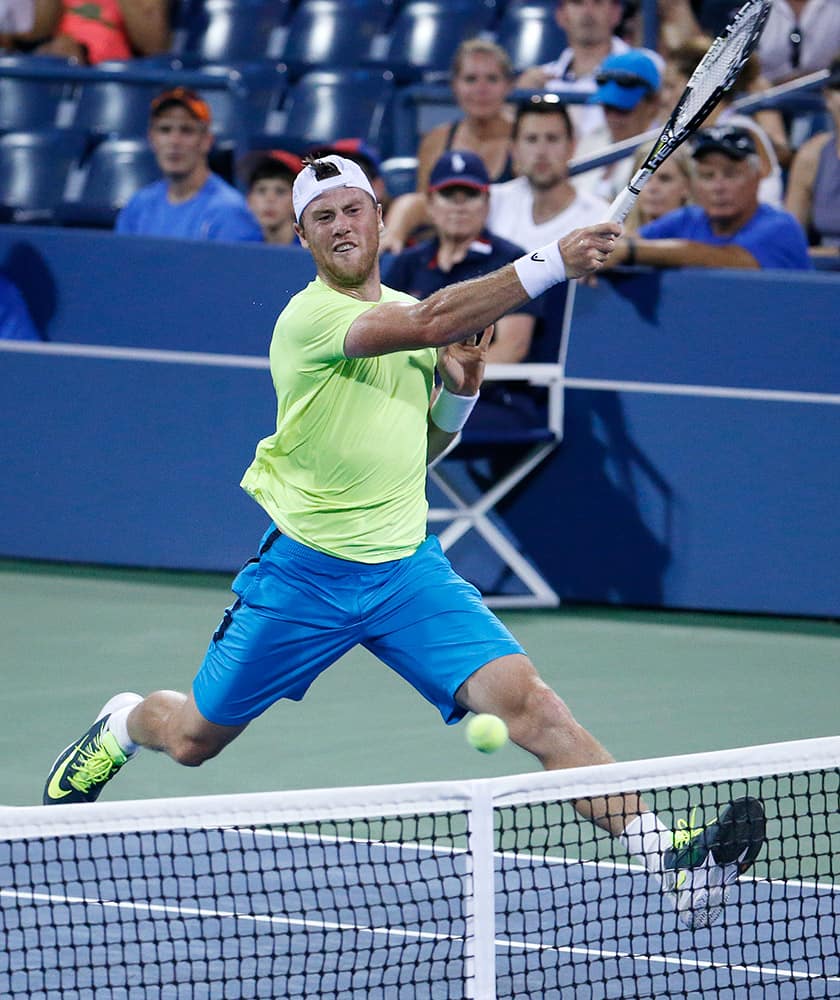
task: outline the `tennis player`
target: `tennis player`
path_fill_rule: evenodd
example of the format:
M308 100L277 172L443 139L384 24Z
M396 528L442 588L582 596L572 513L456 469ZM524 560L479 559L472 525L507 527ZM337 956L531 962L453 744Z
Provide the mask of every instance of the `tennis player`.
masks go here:
M45 804L95 801L107 781L142 747L165 752L182 765L196 766L215 755L279 698L301 699L315 678L352 647L362 644L407 680L453 724L469 711L494 713L506 721L512 739L550 769L606 763L613 759L540 678L518 641L485 606L477 590L455 574L434 536L427 537L426 465L454 444L477 399L494 321L562 280L592 274L604 265L621 230L611 221L578 230L486 276L443 288L421 302L380 284L378 253L382 214L367 176L350 160L333 154L308 163L293 183L297 235L316 263L317 278L291 299L276 323L269 359L278 401L277 431L259 444L241 485L268 513L273 523L257 553L232 583L236 601L226 610L188 695L169 691L115 696L90 728L59 755L46 781ZM744 810L724 815L707 830L672 833L632 793L578 804L580 812L620 839L629 853L642 857L686 922L698 926L717 918L730 885L757 851L753 837L732 844L732 826Z

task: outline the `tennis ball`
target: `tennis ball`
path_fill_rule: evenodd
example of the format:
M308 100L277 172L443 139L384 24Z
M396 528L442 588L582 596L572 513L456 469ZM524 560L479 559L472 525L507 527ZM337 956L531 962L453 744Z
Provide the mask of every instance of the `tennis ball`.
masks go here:
M508 741L508 729L506 723L500 718L492 714L482 713L472 717L466 725L466 739L471 746L482 753L492 753L501 748Z

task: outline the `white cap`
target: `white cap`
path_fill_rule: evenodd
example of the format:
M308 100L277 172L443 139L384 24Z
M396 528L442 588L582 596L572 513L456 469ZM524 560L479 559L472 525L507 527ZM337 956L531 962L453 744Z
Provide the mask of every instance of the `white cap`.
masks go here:
M349 187L358 188L368 193L376 203L377 199L370 182L363 170L356 162L337 155L333 154L319 158L318 162L330 162L338 168L339 174L318 180L311 164L305 165L294 181L292 196L296 220L299 222L306 207L316 198L328 191L341 187Z

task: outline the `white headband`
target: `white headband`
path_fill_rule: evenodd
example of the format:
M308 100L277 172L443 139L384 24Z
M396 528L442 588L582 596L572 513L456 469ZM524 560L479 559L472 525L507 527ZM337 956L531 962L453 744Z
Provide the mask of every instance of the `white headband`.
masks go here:
M296 219L299 223L305 209L314 199L331 190L341 187L349 187L358 188L368 193L376 203L377 199L367 175L357 163L346 158L334 154L320 158L318 162L330 162L338 168L339 174L318 180L312 165L305 166L295 179L293 187L293 206Z

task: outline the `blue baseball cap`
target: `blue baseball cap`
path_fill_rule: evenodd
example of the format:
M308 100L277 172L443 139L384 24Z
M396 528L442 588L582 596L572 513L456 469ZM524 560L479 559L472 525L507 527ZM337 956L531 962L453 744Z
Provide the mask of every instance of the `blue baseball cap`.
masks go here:
M599 89L588 98L588 103L604 105L626 111L632 110L645 97L655 92L660 84L660 73L653 59L643 51L638 49L632 49L624 53L608 56L603 62L595 74L595 79Z
M468 187L485 191L489 188L490 179L483 161L478 155L469 151L452 150L445 153L439 158L432 169L429 180L429 189L433 191L454 186Z

